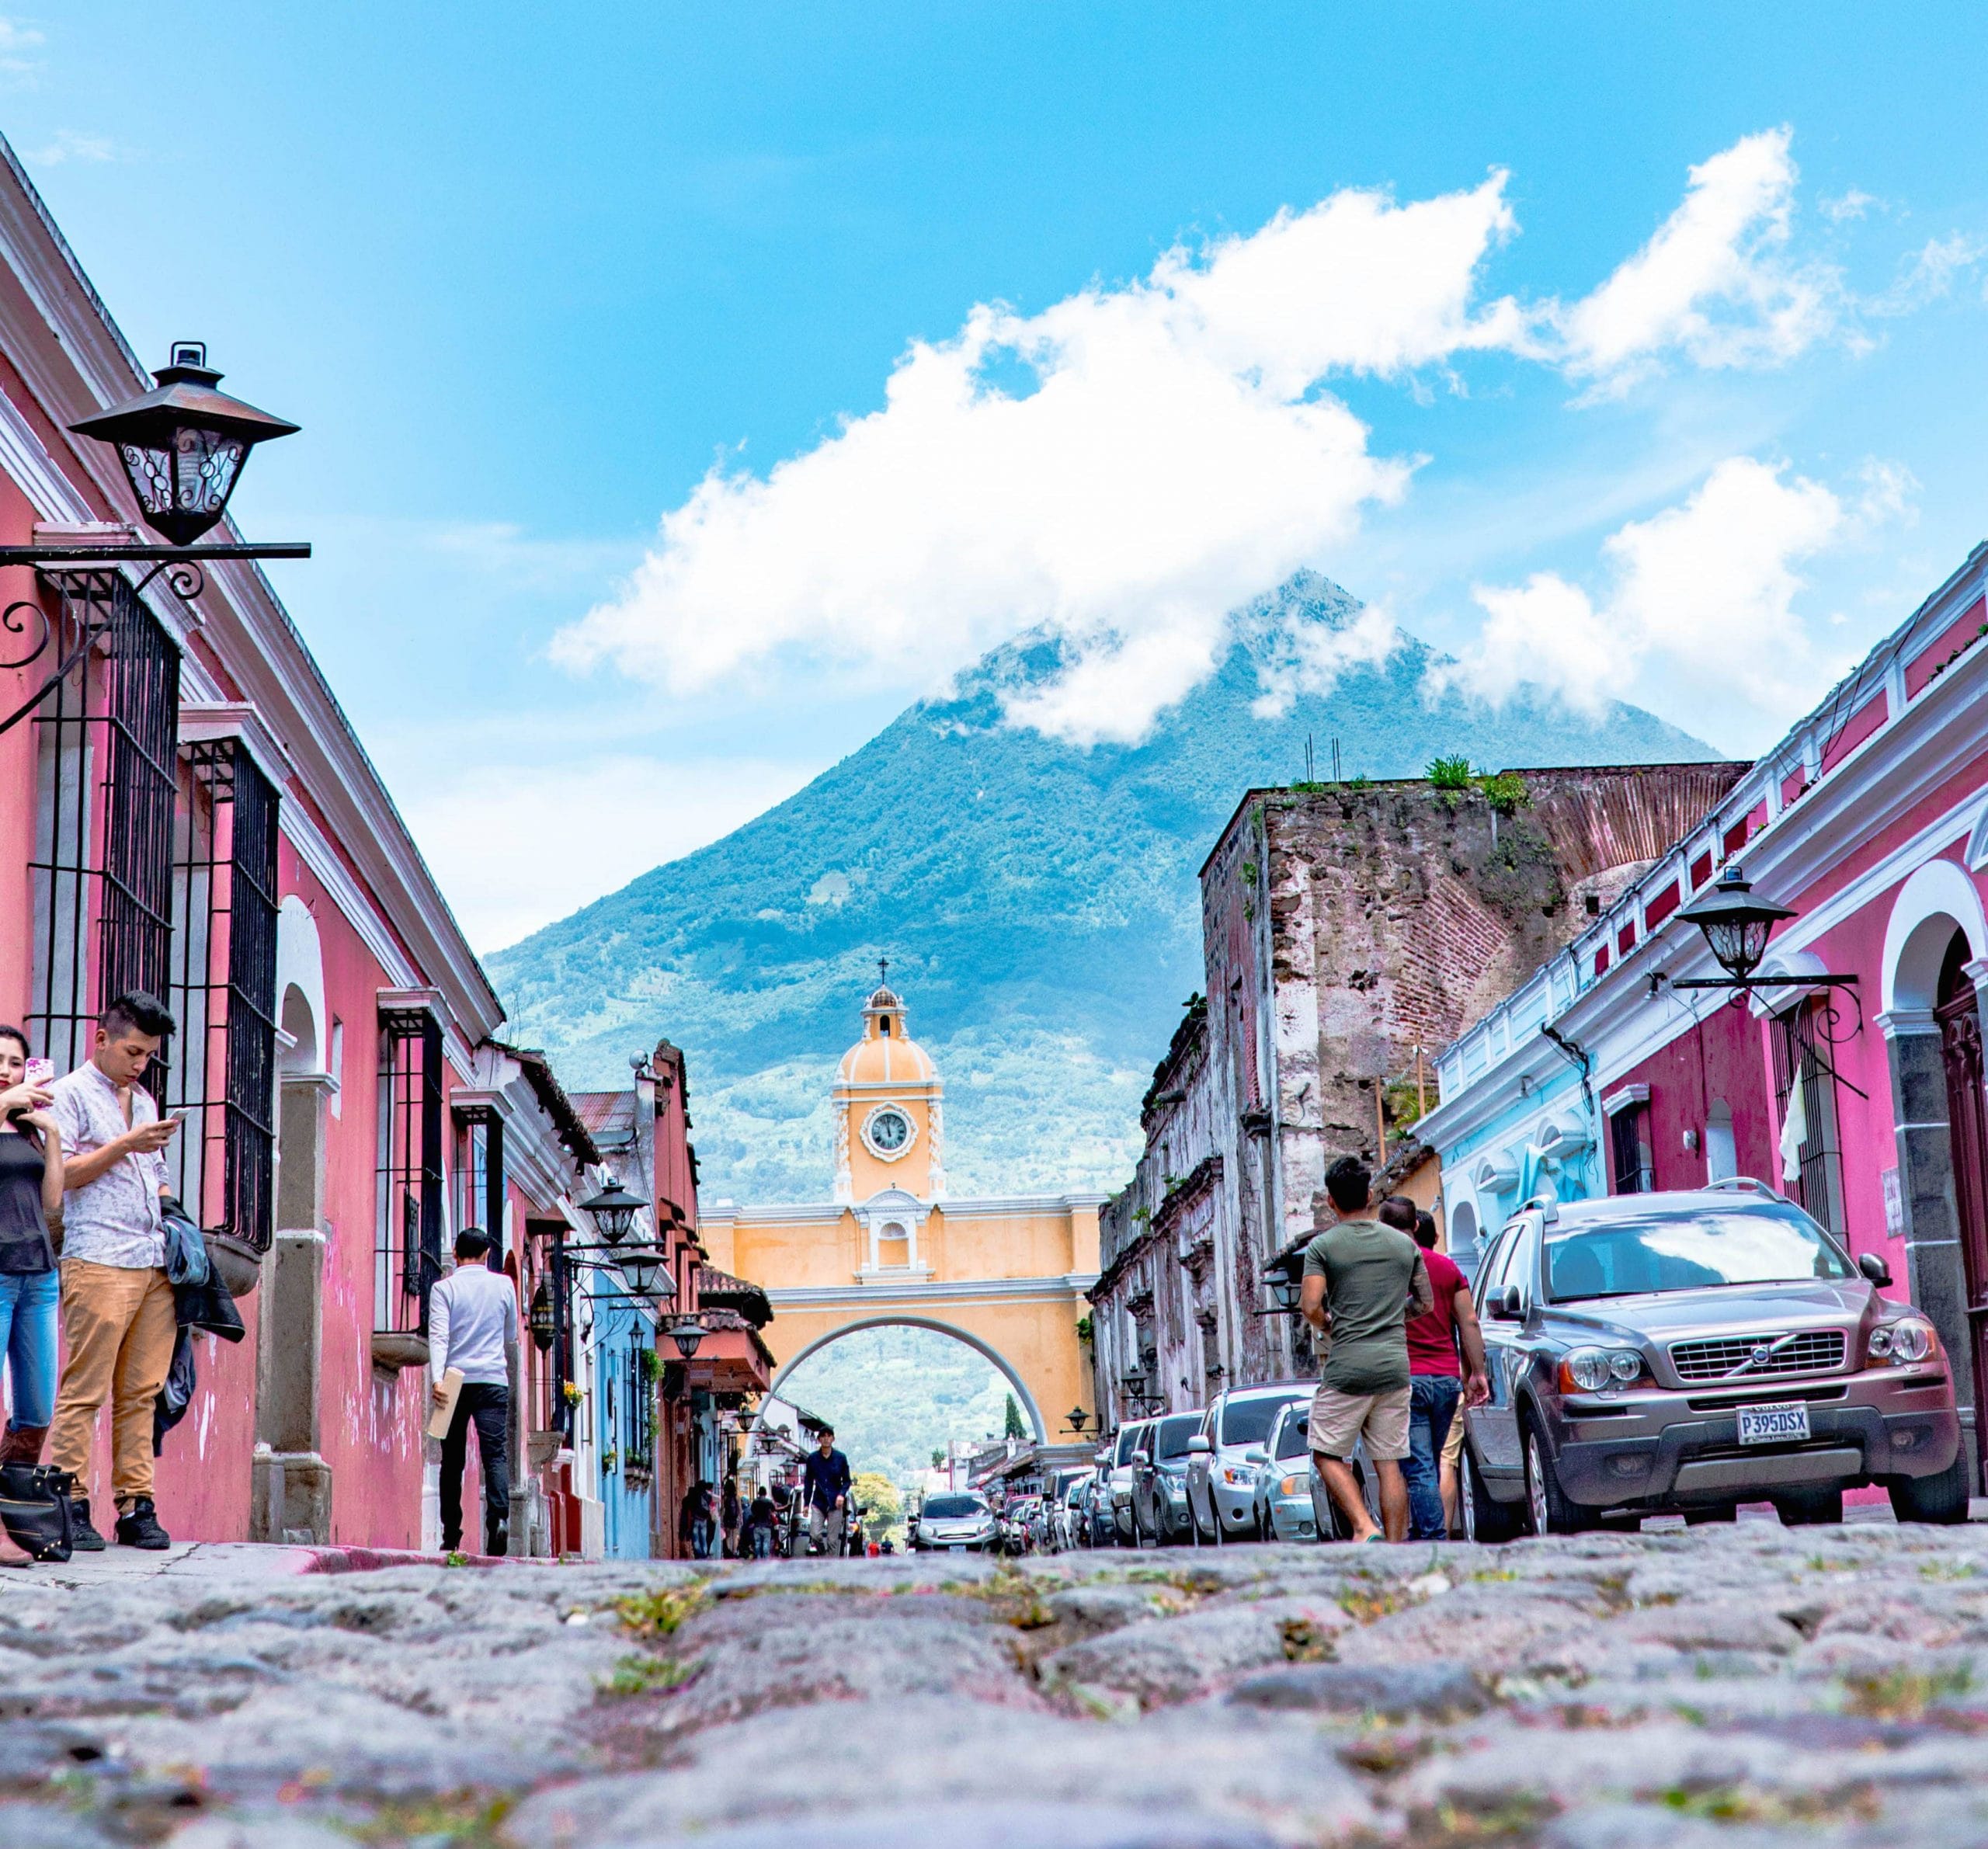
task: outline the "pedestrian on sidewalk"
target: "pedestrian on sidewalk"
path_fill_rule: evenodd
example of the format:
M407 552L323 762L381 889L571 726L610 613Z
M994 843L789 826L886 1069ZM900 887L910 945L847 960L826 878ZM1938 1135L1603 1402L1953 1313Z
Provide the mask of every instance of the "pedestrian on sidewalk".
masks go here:
M814 1552L839 1554L843 1549L848 1498L853 1476L846 1457L834 1447L833 1428L824 1427L818 1434L818 1448L805 1459L803 1486L811 1548Z
M746 1516L742 1532L746 1557L754 1559L771 1558L778 1517L775 1501L763 1486L756 1492Z
M493 1243L488 1232L474 1226L464 1228L454 1240L455 1270L433 1284L429 1294L429 1332L432 1397L437 1407L447 1402L443 1377L451 1367L460 1370L463 1383L441 1451L440 1487L443 1548L453 1553L461 1547L463 1531L462 1486L470 1426L474 1423L484 1491L485 1553L495 1557L508 1552L511 1359L519 1340L516 1295L510 1279L488 1265Z
M24 1566L60 1539L61 1511L39 1461L54 1402L57 1378L59 1280L50 1227L61 1218L64 1186L64 1148L46 1086L26 1081L30 1044L19 1027L0 1025L0 1367L7 1374L12 1411L0 1446L0 1507L6 1514L7 1537L0 1542L0 1564Z
M114 1534L119 1544L157 1552L170 1547L170 1538L157 1519L154 1500L153 1406L169 1371L178 1331L174 1293L166 1273L162 1198L170 1192L164 1155L179 1122L161 1118L143 1080L175 1020L154 996L134 990L113 999L100 1016L89 1060L50 1086L50 1113L66 1152L61 1265L61 1320L67 1352L54 1412L50 1448L52 1465L87 1489L97 1416L106 1400L111 1402ZM80 1551L103 1551L106 1541L92 1524L88 1495L75 1499L73 1545Z
M1482 1404L1488 1395L1484 1347L1466 1279L1450 1260L1437 1250L1434 1218L1402 1196L1383 1201L1378 1215L1382 1223L1410 1234L1421 1250L1435 1301L1429 1310L1409 1319L1406 1331L1410 1362L1410 1455L1402 1465L1409 1495L1411 1541L1437 1541L1448 1538L1448 1528L1441 1491L1440 1462L1453 1426L1460 1423L1460 1407Z
M742 1513L739 1486L735 1472L728 1472L725 1478L721 1501L721 1524L723 1556L735 1558L739 1555L739 1535Z
M1363 1436L1378 1480L1385 1539L1400 1541L1407 1535L1409 1507L1401 1461L1409 1455L1410 1369L1406 1336L1407 1317L1431 1308L1434 1298L1422 1253L1411 1237L1378 1222L1371 1204L1371 1174L1357 1159L1347 1156L1330 1165L1324 1181L1336 1223L1317 1235L1305 1249L1301 1312L1316 1331L1331 1328L1332 1340L1312 1404L1309 1442L1329 1492L1361 1543L1382 1538L1368 1510L1349 1460Z
M689 1550L690 1557L700 1559L710 1557L714 1524L712 1514L711 1485L701 1478L693 1482L686 1493L680 1506L678 1527L679 1542Z

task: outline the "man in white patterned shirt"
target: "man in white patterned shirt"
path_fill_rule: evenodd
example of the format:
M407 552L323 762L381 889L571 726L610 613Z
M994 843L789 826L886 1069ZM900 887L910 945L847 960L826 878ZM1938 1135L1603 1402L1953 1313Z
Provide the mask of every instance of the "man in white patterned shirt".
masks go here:
M51 1086L51 1110L71 1159L66 1165L61 1301L66 1354L51 1430L50 1461L86 1490L94 1430L106 1399L112 1403L113 1496L119 1543L157 1551L171 1545L155 1514L153 1497L153 1407L169 1369L177 1332L174 1295L166 1276L161 1197L170 1192L163 1153L178 1124L162 1120L141 1081L174 1021L154 997L134 991L119 996L103 1010L90 1060ZM87 1496L77 1498L77 1548L100 1552L106 1543L92 1524Z

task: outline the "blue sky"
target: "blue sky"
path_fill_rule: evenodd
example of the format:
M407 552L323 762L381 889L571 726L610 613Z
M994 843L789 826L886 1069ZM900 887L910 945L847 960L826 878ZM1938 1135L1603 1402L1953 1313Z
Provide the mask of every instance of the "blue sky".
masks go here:
M1734 752L1759 749L1981 537L1988 188L1978 116L1988 22L1979 8L1163 6L756 8L156 5L69 0L0 31L4 128L141 356L203 336L236 390L305 427L257 458L237 505L245 530L318 545L276 579L481 947L489 950L741 820L862 742L900 707L1024 620L1058 624L1079 644L1080 673L1017 721L1080 740L1123 735L1203 671L1234 590L1301 561L1324 568L1398 623L1459 654L1470 691L1495 700L1521 674L1546 676L1569 698L1635 697Z

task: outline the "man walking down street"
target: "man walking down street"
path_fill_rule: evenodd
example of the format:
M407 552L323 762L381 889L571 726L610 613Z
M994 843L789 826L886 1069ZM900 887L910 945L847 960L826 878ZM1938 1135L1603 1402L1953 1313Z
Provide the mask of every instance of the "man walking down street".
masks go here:
M1407 1316L1429 1310L1434 1300L1422 1253L1412 1238L1377 1221L1371 1206L1371 1174L1357 1158L1340 1158L1327 1170L1324 1183L1337 1223L1316 1236L1305 1249L1301 1312L1315 1331L1331 1330L1331 1345L1314 1398L1309 1437L1321 1475L1358 1543L1381 1539L1350 1465L1352 1452L1363 1436L1378 1480L1385 1539L1399 1541L1407 1535L1409 1506L1401 1463L1409 1454L1410 1369L1406 1330Z
M101 1015L89 1060L50 1086L50 1112L67 1154L61 1270L61 1314L66 1352L50 1431L50 1461L86 1491L97 1416L107 1399L112 1406L113 1490L118 1543L156 1552L171 1546L154 1507L153 1406L170 1369L178 1329L173 1291L167 1278L161 1197L170 1192L163 1153L179 1124L162 1120L142 1079L175 1022L155 997L134 991L113 999ZM101 1552L107 1544L92 1524L87 1494L75 1500L75 1548Z
M841 1552L852 1474L847 1458L834 1447L833 1428L823 1428L818 1435L818 1449L805 1459L803 1488L811 1544L816 1552L838 1554Z
M440 1492L443 1549L452 1552L461 1548L463 1530L462 1487L470 1425L474 1423L484 1490L485 1553L495 1556L507 1552L509 1488L509 1469L510 1354L519 1340L516 1296L510 1279L487 1263L493 1243L483 1229L468 1226L457 1236L454 1245L456 1269L431 1287L429 1316L432 1395L437 1406L447 1402L443 1378L450 1366L460 1370L464 1381L441 1452Z
M1439 1462L1461 1405L1479 1406L1488 1395L1485 1353L1467 1282L1459 1268L1434 1248L1437 1239L1433 1215L1418 1211L1412 1201L1397 1195L1382 1202L1378 1216L1382 1223L1411 1235L1421 1250L1434 1298L1431 1309L1409 1319L1406 1332L1410 1363L1410 1454L1402 1466L1409 1496L1411 1541L1437 1541L1447 1538L1448 1524L1441 1489Z

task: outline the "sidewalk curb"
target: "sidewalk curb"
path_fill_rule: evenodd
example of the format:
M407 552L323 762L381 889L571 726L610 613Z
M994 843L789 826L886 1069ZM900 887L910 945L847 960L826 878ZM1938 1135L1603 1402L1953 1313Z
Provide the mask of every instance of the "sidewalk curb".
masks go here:
M309 1558L296 1569L302 1574L339 1574L384 1570L397 1567L419 1566L486 1569L518 1565L558 1566L559 1561L544 1556L499 1556L443 1553L352 1545L305 1548L297 1550Z

